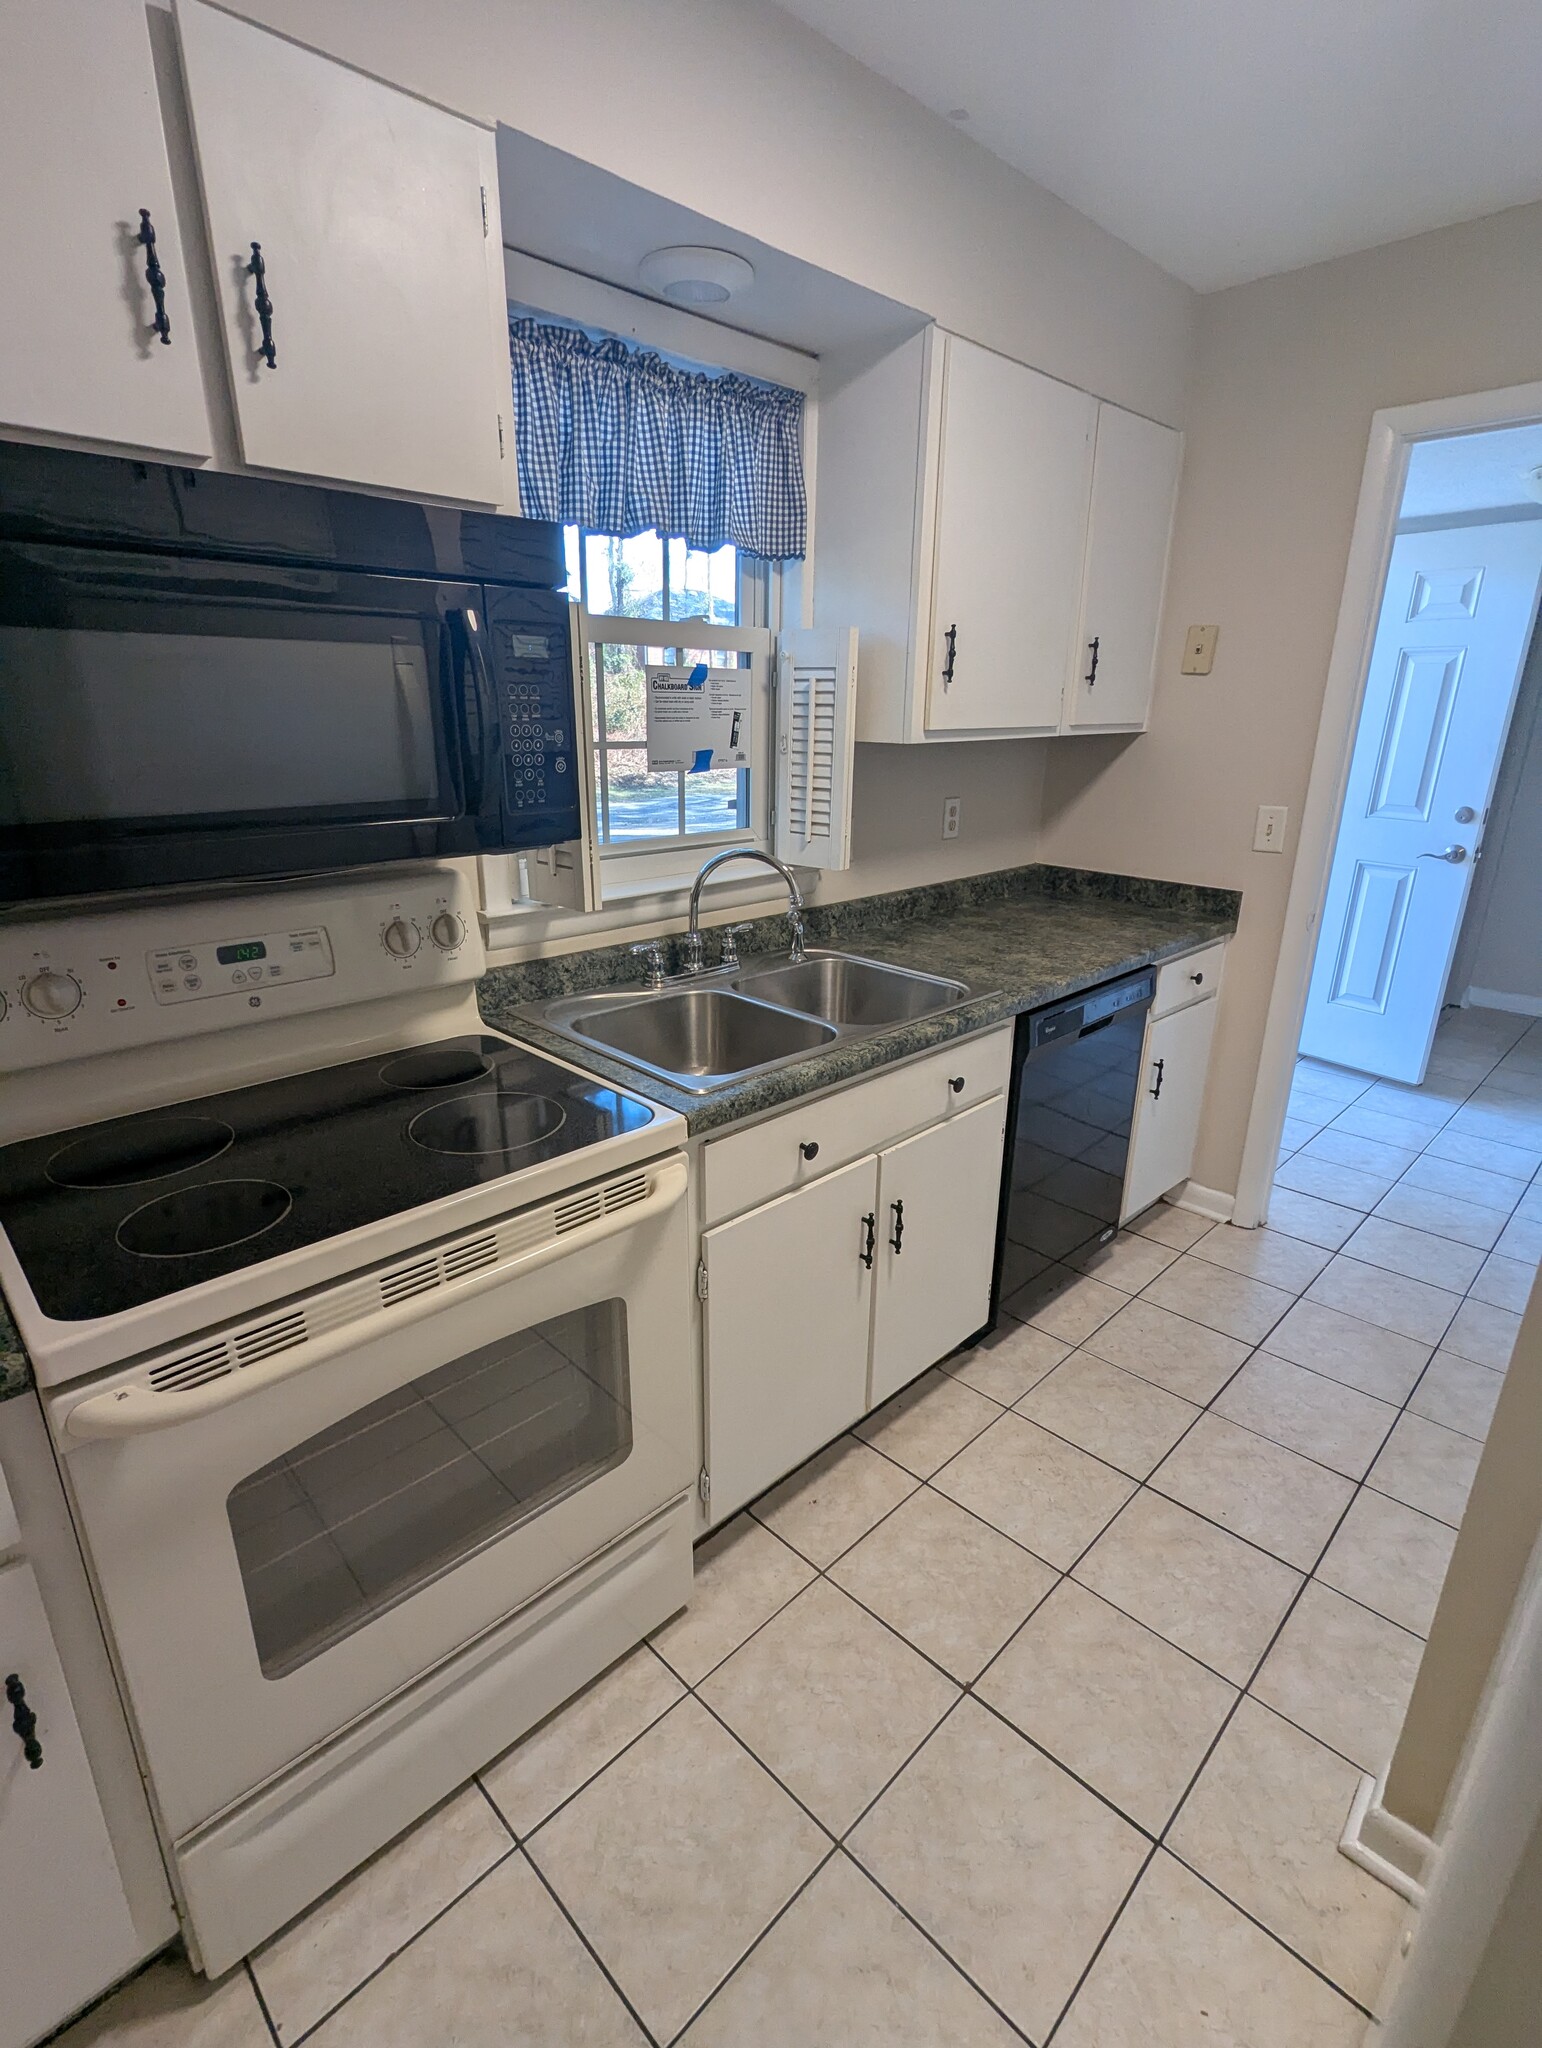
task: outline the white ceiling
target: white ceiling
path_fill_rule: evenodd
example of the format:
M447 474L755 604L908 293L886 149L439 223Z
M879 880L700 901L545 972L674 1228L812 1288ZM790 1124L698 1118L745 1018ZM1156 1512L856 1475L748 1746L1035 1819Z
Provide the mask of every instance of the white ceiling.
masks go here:
M1191 285L1208 291L1542 198L1542 13L1537 0L948 0L781 0L785 8L935 111L959 119L963 131Z
M1542 425L1535 424L1415 443L1411 450L1400 516L1408 518L1512 507L1528 507L1542 517L1542 486L1531 481L1532 473L1542 469Z

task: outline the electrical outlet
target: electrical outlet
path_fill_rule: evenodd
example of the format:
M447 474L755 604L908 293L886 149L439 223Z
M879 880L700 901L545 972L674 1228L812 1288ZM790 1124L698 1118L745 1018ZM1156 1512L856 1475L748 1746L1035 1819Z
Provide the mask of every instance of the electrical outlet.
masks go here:
M961 826L962 799L957 796L944 800L942 835L943 839L953 839L959 837Z
M1190 625L1186 635L1181 670L1184 675L1209 675L1212 671L1218 636L1218 625Z
M1274 853L1283 852L1288 812L1287 806L1260 805L1257 812L1253 850Z

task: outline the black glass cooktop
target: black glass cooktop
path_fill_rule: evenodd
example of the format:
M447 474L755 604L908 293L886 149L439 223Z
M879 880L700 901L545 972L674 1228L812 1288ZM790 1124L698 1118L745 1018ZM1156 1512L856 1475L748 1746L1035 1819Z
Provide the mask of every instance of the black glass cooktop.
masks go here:
M647 1106L500 1039L470 1036L255 1085L188 1103L0 1148L0 1220L43 1312L63 1322L110 1315L583 1148L652 1121Z

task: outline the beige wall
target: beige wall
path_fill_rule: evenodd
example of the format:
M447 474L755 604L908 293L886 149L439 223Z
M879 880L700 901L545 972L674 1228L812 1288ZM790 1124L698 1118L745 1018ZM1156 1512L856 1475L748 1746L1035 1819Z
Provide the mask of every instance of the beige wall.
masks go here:
M1063 742L1050 753L1040 854L1047 859L1241 888L1246 900L1228 968L1195 1179L1226 1192L1235 1187L1372 414L1378 408L1542 379L1542 205L1520 209L1214 295L1201 302L1199 342L1152 726L1139 740ZM1181 638L1188 622L1218 622L1221 641L1212 677L1179 677ZM1292 815L1285 856L1250 852L1256 806L1286 803Z

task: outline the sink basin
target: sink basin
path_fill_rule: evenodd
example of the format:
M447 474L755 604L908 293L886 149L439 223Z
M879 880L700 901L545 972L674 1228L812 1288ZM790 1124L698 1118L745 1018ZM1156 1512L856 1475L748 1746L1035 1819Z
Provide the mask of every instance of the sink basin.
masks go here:
M699 1091L825 1046L837 1036L834 1025L720 988L692 988L641 995L621 1002L603 999L598 1007L567 1018L567 1028L581 1038L609 1048L627 1060Z
M963 1001L970 991L961 983L833 952L811 955L800 963L752 969L741 974L735 984L746 994L849 1028L874 1029L925 1016Z

